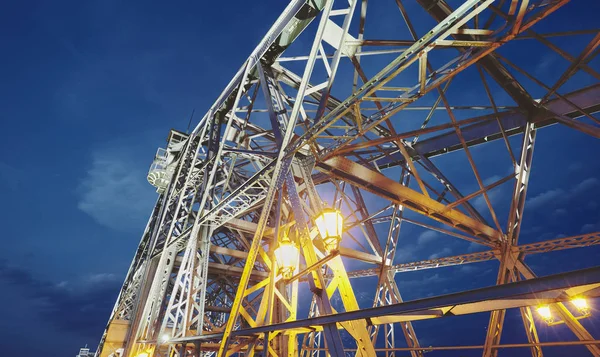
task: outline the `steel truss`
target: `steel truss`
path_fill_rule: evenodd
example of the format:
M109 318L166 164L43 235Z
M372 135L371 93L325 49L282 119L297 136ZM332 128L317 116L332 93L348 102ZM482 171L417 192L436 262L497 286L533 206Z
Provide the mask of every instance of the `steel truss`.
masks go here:
M484 356L495 356L505 347L528 348L533 356L542 356L545 346L582 344L593 356L600 356L597 342L563 302L576 295L598 297L598 269L538 279L523 259L528 255L600 244L600 232L520 245L519 240L538 130L554 125L600 138L600 120L595 116L600 108L600 75L590 61L598 54L600 30L589 30L541 34L534 26L565 6L569 1L489 0L464 0L455 9L443 0L417 0L418 4L437 24L423 34L415 28L414 10L401 0L394 2L411 38L371 39L364 30L375 20L368 16L367 1L292 0L190 135L176 158L176 168L169 185L158 198L97 352L98 356L179 356L192 355L337 356L351 355L396 357L403 350L415 357L441 349L480 348ZM396 281L396 273L498 260L497 287L405 303ZM485 340L479 346L422 347L412 321L491 311ZM398 264L397 256L405 247L403 239L411 232L409 224L485 247L484 251ZM537 41L570 64L556 82L549 85L496 50L510 42ZM540 342L532 306L548 302L580 341ZM328 253L313 221L325 206L338 208L345 216L345 236L339 249ZM512 173L491 183L484 180L482 166L474 152L476 146L500 148ZM301 262L291 279L282 279L274 254L278 239L286 232L300 249ZM528 344L506 345L501 340L507 308L519 308ZM450 152L464 155L464 175L475 177L476 190L450 178L442 164ZM463 79L478 86L488 104L456 105L453 90ZM491 200L491 190L513 183L506 223ZM570 54L551 41L560 35L588 41L580 53ZM356 278L376 277L375 289L366 305ZM574 90L564 85L576 75L587 75L593 83ZM309 49L295 48L295 39L303 33L312 43ZM545 93L535 100L525 79ZM513 104L497 102L496 90L507 94ZM471 117L458 114L464 110L481 113ZM345 269L349 266L371 266L365 269ZM283 56L293 49L305 52ZM482 199L484 209L473 204Z

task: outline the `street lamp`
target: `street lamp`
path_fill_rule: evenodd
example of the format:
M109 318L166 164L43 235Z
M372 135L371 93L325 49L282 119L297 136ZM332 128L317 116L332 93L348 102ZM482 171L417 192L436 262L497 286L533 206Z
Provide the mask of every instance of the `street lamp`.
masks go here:
M341 213L337 210L330 208L325 208L315 220L318 229L324 243L325 249L328 253L339 249L339 244L342 238L343 220Z
M549 324L549 323L553 322L553 319L550 308L548 305L541 305L543 306L539 306L537 309L538 314Z
M589 307L587 303L586 299L579 297L572 299L571 302L579 311L582 315L589 315L590 311Z
M284 234L279 243L278 247L275 249L274 254L280 271L284 279L288 279L291 278L298 265L299 255L299 250L291 241L287 234Z

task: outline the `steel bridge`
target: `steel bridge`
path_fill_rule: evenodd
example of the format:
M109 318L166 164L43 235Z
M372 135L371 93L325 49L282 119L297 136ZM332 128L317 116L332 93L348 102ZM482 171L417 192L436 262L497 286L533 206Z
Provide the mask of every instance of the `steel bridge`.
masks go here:
M159 150L147 178L160 193L97 351L97 357L202 356L422 356L459 350L484 356L511 355L516 348L535 356L552 355L553 346L577 346L590 355L600 357L600 344L581 322L591 314L589 306L600 293L600 267L538 277L525 257L566 249L594 249L600 242L600 232L547 240L519 241L538 130L600 137L600 75L592 61L599 51L600 30L580 25L567 0L398 0L374 1L292 0L191 133L170 132L167 149ZM497 283L475 289L403 301L398 277L410 272L456 266L488 261L497 262ZM440 324L454 325L459 315L488 314L485 338L477 345L432 346L420 343L419 321L438 319ZM535 48L536 65L548 55L566 64L553 77L541 76L512 56L526 46ZM441 237L435 254L426 259L399 259L417 233L430 232ZM317 225L317 217L327 209L335 209L343 217L343 233L329 237ZM509 326L523 335L527 343L504 343L501 339L510 309L520 312L519 326ZM560 341L542 341L538 329L545 324L564 324L572 333ZM568 24L567 15L575 27L552 32L543 31L543 23ZM277 251L285 245L297 253L291 263L284 262ZM457 243L465 254L444 256L444 246ZM499 189L507 193L505 215L494 198ZM393 25L376 9L384 3L393 11ZM386 25L401 27L405 37L377 30ZM565 39L583 44L576 54L564 49Z

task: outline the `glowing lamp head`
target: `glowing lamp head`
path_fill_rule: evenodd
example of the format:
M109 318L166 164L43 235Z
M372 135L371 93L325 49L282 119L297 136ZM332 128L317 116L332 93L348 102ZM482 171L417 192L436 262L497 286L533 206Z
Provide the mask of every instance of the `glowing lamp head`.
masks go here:
M571 302L583 315L584 313L584 315L589 313L589 307L586 300L584 298L578 297L579 298L574 298Z
M169 335L167 334L163 334L160 339L161 342L163 343L168 342L169 339Z
M343 224L343 219L341 213L337 210L330 208L324 209L324 210L315 220L316 225L323 240L325 248L328 252L334 251L339 249L339 244L342 238Z
M537 312L545 321L550 322L552 321L552 316L550 308L548 305L542 305L537 308Z
M292 243L287 235L284 235L279 244L274 253L280 272L285 280L291 278L298 265L299 255L299 249Z

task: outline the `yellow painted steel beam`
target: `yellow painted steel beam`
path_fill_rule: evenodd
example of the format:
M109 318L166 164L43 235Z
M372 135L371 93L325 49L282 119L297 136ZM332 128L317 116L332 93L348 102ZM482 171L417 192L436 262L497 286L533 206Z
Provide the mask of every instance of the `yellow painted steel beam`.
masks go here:
M222 264L219 263L209 262L208 266L209 268L209 274L215 274L215 273L227 275L239 276L243 273L243 268L239 267ZM266 272L255 270L250 271L250 276L254 279L264 279L268 277L268 272Z
M454 209L448 210L445 205L405 186L369 168L343 157L333 157L317 165L317 169L373 193L390 200L407 208L425 215L431 218L466 232L487 241L497 242L502 238L502 233Z
M345 257L363 261L364 262L375 264L381 264L382 258L376 255L368 253L345 247L340 247L339 251L341 255ZM225 225L226 227L239 230L248 233L254 233L257 227L256 223L251 222L238 219L230 219ZM262 239L272 239L274 230L272 227L268 227ZM241 255L245 258L248 254L244 252L228 250L229 251L222 250L223 254L229 255L236 254ZM311 237L319 233L314 229L311 233ZM228 254L226 252L232 253Z
M333 271L334 278L337 282L337 287L344 307L346 311L355 311L360 309L351 284L342 260L340 256L337 256L327 262L327 264ZM376 355L367 327L366 320L354 320L341 324L356 341L358 350L357 351L359 356L369 357ZM331 298L331 293L328 288L327 292Z

